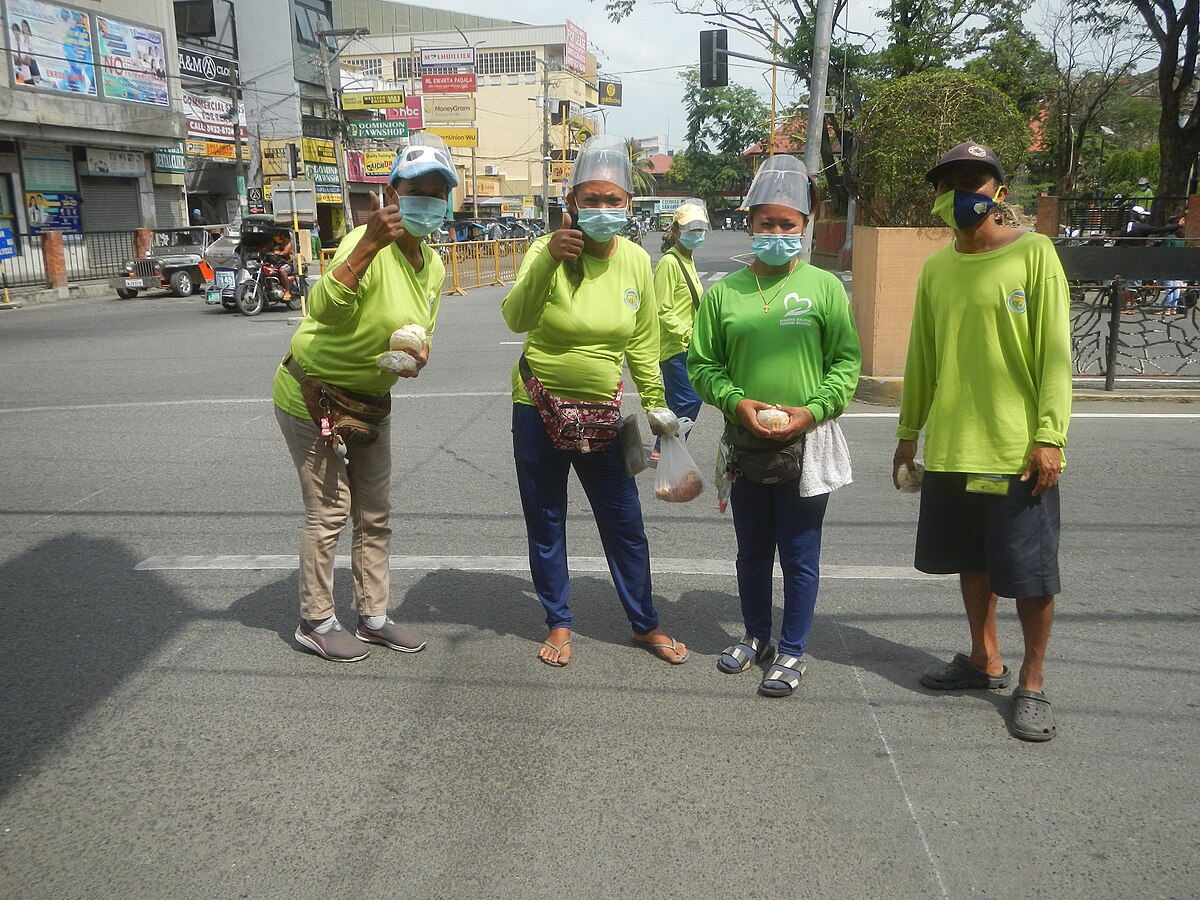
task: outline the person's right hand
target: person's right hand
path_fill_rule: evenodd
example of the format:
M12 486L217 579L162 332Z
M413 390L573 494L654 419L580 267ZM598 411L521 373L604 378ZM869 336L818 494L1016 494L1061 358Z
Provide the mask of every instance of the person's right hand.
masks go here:
M366 231L361 242L376 252L394 242L402 235L406 233L398 205L383 206L377 194L373 192L370 194L371 210L366 223Z
M548 250L550 254L556 261L573 260L578 259L584 248L584 243L582 233L573 227L573 222L570 214L564 210L561 226L553 234L549 242Z
M899 440L893 457L892 472L892 478L894 486L898 491L902 488L896 476L902 466L908 469L910 478L915 478L917 474L915 460L918 442L910 440Z
M746 431L758 438L776 440L778 436L777 432L766 429L757 421L757 411L764 409L775 409L773 405L747 398L743 398L737 405L735 414L739 422Z

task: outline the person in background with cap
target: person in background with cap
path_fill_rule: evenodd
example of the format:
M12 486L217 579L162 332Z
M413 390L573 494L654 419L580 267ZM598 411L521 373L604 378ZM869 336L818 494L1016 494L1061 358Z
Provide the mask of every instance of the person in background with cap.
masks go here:
M916 479L917 440L925 430L924 465L914 567L929 574L958 574L971 638L971 650L921 674L921 684L935 690L1000 689L1012 685L1012 674L1002 659L996 628L997 595L1014 598L1024 637L1024 659L1011 700L1010 731L1028 742L1053 739L1057 728L1044 685L1044 660L1052 623L1055 596L1059 591L1059 485L1071 408L1072 372L1068 285L1053 244L1046 236L1004 227L996 206L1006 195L1003 166L990 148L968 141L950 150L926 176L934 188L933 212L953 230L954 242L926 260L919 280L911 329L892 472L894 485L900 489L900 472Z
M1138 179L1136 187L1130 194L1130 201L1135 204L1144 208L1148 212L1152 210L1155 194L1151 187L1149 179L1145 175Z
M384 419L375 443L333 445L307 409L293 365L299 365L299 374L364 395L388 400L397 376L376 366L394 330L413 323L433 334L445 271L440 256L422 240L445 220L449 192L459 183L452 159L441 138L422 134L401 150L391 170L383 201L373 192L368 220L343 237L329 267L310 293L307 314L292 337L289 355L276 371L272 393L278 423L298 473L306 514L301 540L299 579L301 621L295 633L296 641L327 660L349 663L366 657L371 643L406 652L421 651L426 640L414 630L397 624L387 614L390 596L390 504L391 454L390 419ZM354 522L351 554L357 623L353 633L344 630L336 617L332 590L336 545L348 518ZM411 354L417 363L416 377L429 358L427 350ZM345 460L336 450L346 449Z
M792 694L806 670L805 652L818 594L822 526L830 492L850 482L850 459L837 419L853 398L861 366L861 350L845 288L836 276L799 259L803 236L816 206L816 186L801 162L790 155L773 155L762 164L746 197L754 258L750 266L723 278L710 288L698 312L688 356L688 373L699 396L725 414L724 444L733 446L731 501L737 545L736 569L745 636L721 654L717 669L728 674L742 673L771 655L773 574L777 548L784 577L782 621L778 651L765 671L758 692L775 698ZM765 448L802 446L803 469L793 478L757 481L739 470L738 454L747 434ZM771 429L762 424L762 413L782 421Z
M692 253L704 240L710 226L705 203L701 199L691 198L683 201L674 213L668 235L671 245L661 258L655 271L654 286L659 309L660 337L659 361L668 407L679 417L696 421L703 403L687 378L687 352L691 339L694 320L703 292ZM659 448L657 442L650 458L658 459Z
M573 467L591 504L615 587L632 627L634 641L668 663L681 664L687 660L687 647L662 631L652 597L650 557L635 480L627 474L619 440L594 453L559 449L553 445L520 371L522 359L550 394L576 401L612 401L622 380L622 363L627 364L655 434L674 424L674 415L667 410L659 368L659 325L650 260L645 250L620 236L632 192L632 174L624 140L609 133L590 138L578 153L569 179L561 228L530 245L511 291L501 302L502 315L513 333L527 333L522 356L512 371L514 457L528 540L530 568L535 590L545 610L549 632L537 655L545 664L560 667L570 663L573 620L569 605L570 586L566 545L567 479Z
M1140 205L1134 205L1130 210L1130 220L1120 230L1117 246L1128 248L1136 247L1143 248L1147 246L1149 238L1167 235L1178 235L1182 229L1178 219L1163 226L1154 226L1149 224L1150 213L1148 209ZM1123 314L1136 314L1142 289L1142 279L1124 279Z

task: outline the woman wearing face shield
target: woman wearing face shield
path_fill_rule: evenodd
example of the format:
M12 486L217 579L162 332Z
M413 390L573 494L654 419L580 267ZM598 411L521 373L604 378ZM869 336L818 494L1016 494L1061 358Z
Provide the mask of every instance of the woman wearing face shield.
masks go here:
M422 135L398 153L381 203L374 193L367 223L344 236L329 268L310 293L307 314L291 340L290 354L277 371L272 392L277 419L299 476L306 515L301 541L299 583L301 621L295 635L297 642L326 659L347 663L366 657L370 643L412 653L425 647L423 636L394 622L387 615L390 585L390 504L391 448L389 419L384 418L374 444L336 443L307 408L298 379L304 376L373 399L386 410L397 376L377 366L394 330L413 323L433 334L445 271L440 257L422 239L445 220L449 192L459 183L452 158L440 137ZM343 629L335 614L332 591L336 545L348 518L353 520L352 574L358 620L353 633ZM417 365L406 377L416 377L428 359L428 348L410 353Z
M803 459L797 475L757 482L739 471L735 449L731 500L738 548L736 566L745 636L722 653L717 666L724 673L739 673L771 658L758 690L768 696L790 696L805 672L804 654L817 600L822 522L830 492L850 481L848 451L835 421L855 394L862 354L845 290L838 278L797 258L815 203L815 186L801 163L789 155L776 155L763 162L746 197L755 261L711 286L697 315L688 357L688 374L699 395L726 415L726 444L759 447L772 458L786 447ZM784 603L778 653L771 659L773 570L777 548L784 577Z
M694 319L703 293L692 253L701 245L710 227L704 200L690 198L683 201L674 213L669 234L670 248L662 255L655 273L655 292L659 307L660 333L660 366L668 407L678 416L696 420L703 403L688 380L686 366L687 350L691 340ZM657 458L657 445L651 458Z
M522 358L512 369L514 457L528 539L530 566L536 592L545 609L548 634L537 656L550 666L566 666L571 659L573 618L568 604L570 587L566 546L567 479L573 467L589 499L617 593L633 629L633 640L670 664L684 663L688 649L662 631L652 599L649 551L636 484L626 472L619 440L591 452L555 448L523 377L521 361L550 394L575 402L613 402L622 379L622 363L627 364L654 433L672 425L674 417L666 408L660 372L658 311L648 253L618 235L627 220L627 208L632 192L632 177L624 140L608 134L591 138L578 153L569 182L561 228L531 244L512 289L502 302L502 313L512 332L527 333Z

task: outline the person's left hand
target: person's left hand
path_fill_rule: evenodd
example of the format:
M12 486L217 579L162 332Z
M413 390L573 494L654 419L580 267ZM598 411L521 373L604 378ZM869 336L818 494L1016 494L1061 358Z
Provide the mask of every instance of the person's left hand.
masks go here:
M417 378L421 370L427 365L429 354L429 346L425 345L419 353L411 350L404 351L417 362L417 367L416 371L400 373L398 377L411 378Z
M799 436L812 428L815 424L815 416L807 407L793 407L778 405L778 409L788 414L789 422L784 428L775 430L770 432L771 437L785 443L795 441Z
M1025 469L1020 477L1020 481L1025 482L1032 477L1036 477L1036 483L1030 495L1038 496L1058 483L1061 474L1062 462L1062 454L1060 448L1045 443L1035 443L1031 449Z

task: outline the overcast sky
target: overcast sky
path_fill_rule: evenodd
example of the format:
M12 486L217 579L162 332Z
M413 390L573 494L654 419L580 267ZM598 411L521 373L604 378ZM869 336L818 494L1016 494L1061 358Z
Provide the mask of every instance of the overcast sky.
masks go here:
M616 25L606 19L603 1L513 0L481 7L469 0L419 0L426 7L496 16L535 25L561 24L566 16L587 32L590 46L604 73L619 76L623 83L623 107L607 111L608 131L627 137L666 136L670 147L681 149L686 125L679 71L699 61L699 31L716 27L695 16L677 14L669 4L640 0L631 16ZM770 67L731 59L731 80L757 89L766 101L770 96ZM879 0L848 0L851 28L877 30L870 12ZM763 48L732 29L729 34L729 49L757 56L769 56ZM789 72L779 69L780 106L790 103L806 90L796 88Z

